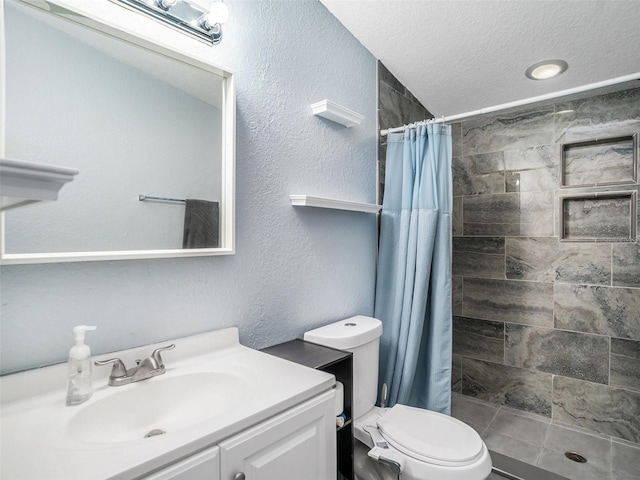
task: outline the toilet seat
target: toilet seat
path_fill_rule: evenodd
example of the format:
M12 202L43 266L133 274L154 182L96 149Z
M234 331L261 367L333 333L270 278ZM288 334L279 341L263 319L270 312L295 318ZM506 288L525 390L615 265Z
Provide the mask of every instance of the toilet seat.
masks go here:
M399 404L397 404L376 420L380 432L390 445L407 456L426 463L443 466L463 466L475 463L484 453L484 444L477 432L467 425L456 419L443 414Z

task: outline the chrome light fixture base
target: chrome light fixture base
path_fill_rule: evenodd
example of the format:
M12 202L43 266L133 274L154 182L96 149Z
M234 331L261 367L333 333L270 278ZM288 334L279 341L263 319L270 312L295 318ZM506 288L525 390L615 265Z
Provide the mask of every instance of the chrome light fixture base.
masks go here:
M222 38L222 28L220 24L209 25L205 19L208 12L198 5L187 0L180 0L174 5L166 8L161 0L110 0L113 2L134 11L142 13L176 30L191 36L210 45L215 45L221 42Z

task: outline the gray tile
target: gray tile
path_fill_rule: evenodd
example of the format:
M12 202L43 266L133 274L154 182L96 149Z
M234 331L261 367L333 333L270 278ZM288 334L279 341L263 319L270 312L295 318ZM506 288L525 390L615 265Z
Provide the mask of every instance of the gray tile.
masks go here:
M464 278L463 283L463 316L485 319L550 327L553 327L553 284L546 283L485 279Z
M619 286L636 287L640 287L640 243L630 243L622 244L612 244L612 265L613 285Z
M510 194L501 194L472 196L464 197L463 202L464 226L477 224L482 225L496 225L496 236L502 236L508 227L519 226L520 199L518 194L512 193ZM465 227L465 235L473 234L472 232L468 232ZM483 231L482 234L488 234Z
M565 457L564 452L554 450L550 450L545 448L542 452L536 464L540 468L559 474L571 480L608 480L610 477L610 464L593 463L588 461L587 463L577 463Z
M428 118L428 112L391 86L383 82L379 83L379 125L381 129L391 128L399 126Z
M453 123L451 125L452 147L452 157L458 157L463 155L462 144L462 130L461 123Z
M555 376L553 380L553 419L564 423L589 429L603 434L615 436L623 439L636 442L640 441L640 392L622 389L560 376Z
M549 417L551 413L552 383L552 375L540 372L535 372L513 367L463 357L462 362L463 377L462 382L462 394L472 396L493 403L507 406L517 409Z
M477 425L473 424L474 423L465 422L468 426L472 427L478 434L478 435L482 436L486 430L488 428Z
M403 107L404 100L404 96L390 86L384 83L379 83L379 96L378 100L379 114L379 125L381 129L397 127L404 124L407 116Z
M612 183L635 183L635 166L633 162L633 142L630 140L611 143L584 145L564 146L564 158L562 166L564 178L564 185L571 186L590 185Z
M393 88L400 93L404 94L405 90L404 86L386 67L382 62L378 61L378 76L379 82L382 82Z
M544 107L540 109L533 109L507 114L503 114L491 116L487 115L467 120L462 123L463 137L463 149L466 154L476 154L502 151L512 149L521 149L538 145L547 145L553 143L553 130L554 126L553 113L553 107Z
M458 196L453 197L452 228L452 232L453 236L461 236L463 233L463 197Z
M500 363L502 363L504 354L504 324L501 322L497 322L460 317L453 317L453 352L468 357L480 359Z
M468 424L472 424L484 428L488 426L494 418L500 407L493 405L460 395L453 395L451 408L452 416Z
M610 284L611 276L611 246L603 244L581 243L561 243L554 237L548 238L506 238L506 272L507 278L550 282L554 281L571 283Z
M554 311L556 328L606 335L622 338L640 340L640 289L565 284L555 283L554 288Z
M473 195L493 193L504 193L505 189L504 172L500 172L487 174L476 174L473 157L465 156L467 157L454 157L452 161L453 195L457 196L462 195Z
M491 321L473 318L454 316L453 319L453 329L459 331L487 339L498 339L502 341L504 337L504 326L503 322Z
M462 276L468 276L480 278L496 278L505 279L505 258L504 254L499 255L454 251L452 261L452 271L453 275Z
M640 445L636 444L635 446L627 444L619 443L613 440L612 445L612 462L614 467L613 470L612 480L640 480Z
M555 220L554 203L554 194L551 190L547 192L523 192L519 194L521 204L520 209L520 235L533 236L550 236L554 234L554 224Z
M505 324L505 364L517 367L537 370L599 383L607 384L609 375L609 337L521 325Z
M635 390L640 392L640 342L636 341L611 338L611 374L610 385Z
M571 451L579 453L586 457L589 463L600 465L602 470L608 471L611 464L611 442L610 437L599 436L574 429L555 424L552 424L549 429L545 441L545 447L546 449L563 453L567 451Z
M482 436L485 443L490 450L494 451L530 464L534 464L542 450L542 446L533 444L519 438L514 437L496 432L487 429Z
M452 277L452 315L462 315L463 289L463 279L460 277Z
M554 190L559 186L559 150L558 146L543 145L521 150L511 150L504 152L506 192L520 192Z
M472 160L474 167L475 174L480 174L503 173L505 169L504 164L504 152L499 152L471 155L466 155Z
M505 172L505 188L506 192L528 192L554 190L558 186L558 171L557 167L548 167L550 168L518 171L509 171Z
M451 386L451 391L457 393L461 393L462 383L462 356L454 353L452 356Z
M518 438L531 444L539 447L544 445L545 438L550 425L549 420L544 417L540 417L534 418L533 416L520 414L513 410L501 409L489 426L489 431Z
M505 254L505 237L463 237L453 239L453 252L465 252L491 254Z
M490 194L463 197L463 226L465 235L500 236L536 235L544 236L553 235L554 229L553 192L526 192L522 193Z
M556 104L556 111L569 113L559 113L555 115L556 142L567 142L619 136L640 131L640 89L636 88L594 97L566 102Z
M518 150L508 150L504 152L504 160L505 170L510 171L521 171L533 169L557 169L559 165L560 153L559 147L555 145L537 145L530 148ZM555 183L554 188L559 186Z

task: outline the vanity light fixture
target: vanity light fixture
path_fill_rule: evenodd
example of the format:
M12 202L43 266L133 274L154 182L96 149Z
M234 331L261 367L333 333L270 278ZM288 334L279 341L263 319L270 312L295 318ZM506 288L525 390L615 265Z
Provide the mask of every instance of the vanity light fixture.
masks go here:
M525 74L527 77L533 80L544 80L552 78L562 73L567 70L568 64L564 60L556 59L554 60L546 60L534 63L526 69Z
M220 43L222 39L222 24L228 20L229 15L228 6L221 0L208 1L204 0L110 0L113 2L137 12L142 13L181 32L213 45Z

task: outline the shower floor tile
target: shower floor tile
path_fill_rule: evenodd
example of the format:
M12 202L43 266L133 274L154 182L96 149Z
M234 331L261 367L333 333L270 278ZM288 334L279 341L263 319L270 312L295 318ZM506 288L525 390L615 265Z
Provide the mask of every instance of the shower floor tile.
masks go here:
M640 445L627 442L623 443L614 440L612 443L612 464L616 467L612 473L612 480L640 480Z
M452 416L472 425L481 435L492 454L496 465L498 458L503 465L506 460L513 460L534 466L556 475L549 478L576 480L640 480L640 444L623 441L616 438L553 422L549 418L493 404L454 393L452 397ZM587 463L578 463L565 457L567 451L577 452L587 458ZM527 471L525 476L515 474L515 478L521 478L525 480L540 480L540 469L535 475ZM489 480L504 480L504 476L494 472Z

